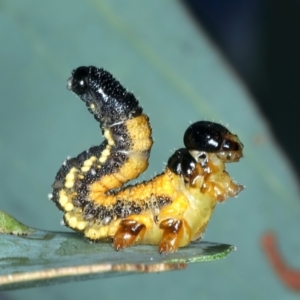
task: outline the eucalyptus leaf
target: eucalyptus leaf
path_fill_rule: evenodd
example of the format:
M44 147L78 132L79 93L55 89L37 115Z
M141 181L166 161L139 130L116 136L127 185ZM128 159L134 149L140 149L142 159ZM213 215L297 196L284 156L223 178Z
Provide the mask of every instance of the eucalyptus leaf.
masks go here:
M32 233L34 230L21 223L15 219L4 212L2 211L0 211L0 234L5 234L22 235L26 235Z
M90 243L81 236L74 233L51 232L32 229L27 228L25 233L13 228L19 234L0 234L0 291L40 286L66 282L74 280L83 280L101 278L137 273L148 273L184 269L187 263L209 261L225 257L235 248L230 245L205 242L195 243L172 254L166 255L160 255L156 246L138 246L116 252L109 243ZM6 215L7 224L18 221Z

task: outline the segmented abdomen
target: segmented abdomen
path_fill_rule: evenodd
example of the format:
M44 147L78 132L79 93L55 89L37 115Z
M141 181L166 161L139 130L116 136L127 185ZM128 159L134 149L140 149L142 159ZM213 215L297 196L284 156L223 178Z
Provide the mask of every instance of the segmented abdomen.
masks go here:
M99 146L95 146L73 158L67 159L63 164L57 174L53 186L52 200L66 213L64 218L67 226L81 231L94 222L107 224L117 217L122 217L122 214L112 214L109 208L114 207L117 211L119 207L117 197L111 197L116 193L116 189L120 188L127 182L139 176L147 167L152 144L151 129L148 117L143 113L132 93L127 92L107 71L93 67L81 67L72 72L72 76L69 80L68 87L76 93L84 101L95 118L100 124L101 129L106 140ZM134 203L130 203L132 214L140 211Z

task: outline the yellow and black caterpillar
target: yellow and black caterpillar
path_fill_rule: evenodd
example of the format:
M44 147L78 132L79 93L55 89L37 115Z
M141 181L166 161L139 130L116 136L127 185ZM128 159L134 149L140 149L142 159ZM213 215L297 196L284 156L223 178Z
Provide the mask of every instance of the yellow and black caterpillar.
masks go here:
M233 182L225 169L225 163L238 161L242 156L243 146L238 137L219 124L206 121L200 121L193 124L186 130L184 137L185 148L178 149L169 159L165 171L148 181L123 187L125 183L139 176L147 167L152 144L151 129L148 116L144 114L134 95L128 91L107 71L91 66L75 68L67 84L68 89L78 95L98 122L106 140L99 146L95 146L73 158L66 160L59 170L52 186L54 192L48 196L64 213L64 221L67 226L83 233L85 237L93 241L112 241L113 247L117 250L136 244L158 244L160 253L170 253L201 237L217 202L222 202L228 197L235 197L244 187Z

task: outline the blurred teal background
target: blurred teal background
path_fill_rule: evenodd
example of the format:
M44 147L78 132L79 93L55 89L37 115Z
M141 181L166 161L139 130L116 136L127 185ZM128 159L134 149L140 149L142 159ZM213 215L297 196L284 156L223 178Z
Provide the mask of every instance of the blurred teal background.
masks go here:
M74 156L92 145L99 144L102 140L98 126L80 101L65 88L71 70L81 65L93 65L106 68L138 97L151 121L155 143L152 150L149 169L141 178L146 180L161 170L174 148L182 147L182 135L190 122L203 119L229 124L229 129L237 133L245 146L245 158L239 163L228 167L235 180L247 187L237 199L230 199L223 205L218 206L205 235L205 240L236 245L238 250L226 259L209 263L190 265L186 271L147 275L137 275L103 280L71 283L62 285L10 292L0 294L0 299L81 299L85 297L91 299L156 299L298 299L297 295L285 289L271 269L260 246L260 238L265 231L270 229L275 231L281 243L281 249L286 260L295 267L300 267L299 249L300 205L297 183L283 154L273 141L266 123L261 117L243 84L207 36L193 21L183 6L177 1L95 1L29 1L1 0L0 5L0 82L1 96L0 123L0 165L2 170L0 184L0 208L29 226L49 230L68 230L60 226L61 213L47 198L55 175L66 155Z

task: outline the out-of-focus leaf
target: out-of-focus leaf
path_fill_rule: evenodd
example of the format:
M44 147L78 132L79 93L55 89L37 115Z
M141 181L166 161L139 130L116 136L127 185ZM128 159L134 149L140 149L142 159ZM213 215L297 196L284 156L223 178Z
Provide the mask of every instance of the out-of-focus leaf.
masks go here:
M26 235L20 236L0 234L0 290L7 290L46 285L71 281L74 280L82 280L116 276L135 273L148 273L184 269L187 263L209 261L222 258L228 255L235 248L229 245L204 242L191 244L189 247L184 248L173 254L165 255L159 255L157 247L151 246L138 246L129 248L119 252L114 251L109 243L90 243L81 236L74 233L65 233L41 231L27 228ZM6 215L7 220L10 222L14 219Z
M29 234L33 232L33 229L32 229L21 223L4 212L2 211L0 211L0 234L6 234L21 235L25 235Z

